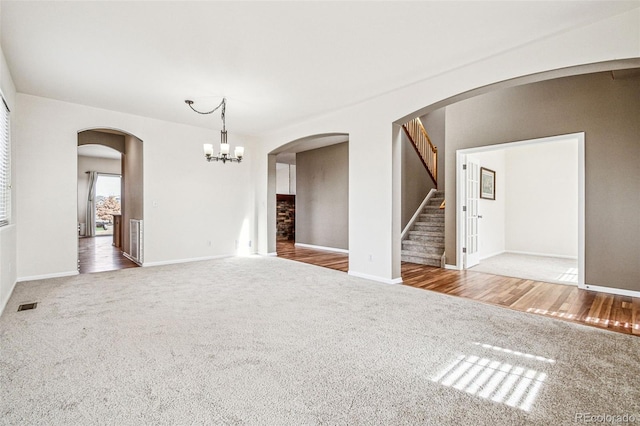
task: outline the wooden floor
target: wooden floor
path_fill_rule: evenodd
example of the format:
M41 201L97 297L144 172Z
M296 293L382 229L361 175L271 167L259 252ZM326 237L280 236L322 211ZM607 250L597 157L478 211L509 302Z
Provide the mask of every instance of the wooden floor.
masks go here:
M640 298L614 295L583 290L571 285L554 284L469 271L456 271L403 262L401 271L404 285L466 298L523 312L547 316L622 333L640 336ZM337 253L296 248L292 242L278 241L277 252L280 257L348 272L348 255Z
M79 246L79 270L80 274L116 270L139 266L123 256L121 251L113 246L113 236L98 236L96 237L79 238L78 242Z

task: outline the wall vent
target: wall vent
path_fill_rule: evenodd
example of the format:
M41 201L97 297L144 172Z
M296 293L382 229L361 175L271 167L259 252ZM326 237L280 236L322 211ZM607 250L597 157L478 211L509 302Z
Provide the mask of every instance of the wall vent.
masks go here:
M130 255L132 260L141 266L143 262L143 221L136 219L130 219Z

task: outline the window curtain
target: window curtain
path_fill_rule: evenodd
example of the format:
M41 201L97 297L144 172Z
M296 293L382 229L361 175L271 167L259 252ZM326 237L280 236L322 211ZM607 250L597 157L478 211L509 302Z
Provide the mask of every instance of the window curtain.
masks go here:
M86 218L86 237L94 237L96 228L95 219L95 211L96 203L95 199L96 191L96 185L98 176L98 172L94 171L88 172L89 176L89 185L87 205Z

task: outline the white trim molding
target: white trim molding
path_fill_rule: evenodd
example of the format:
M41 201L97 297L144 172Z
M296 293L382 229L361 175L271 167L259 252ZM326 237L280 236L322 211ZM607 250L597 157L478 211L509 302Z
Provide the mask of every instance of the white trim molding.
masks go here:
M517 251L507 250L501 253L497 253L496 255L504 253L511 254L519 254L524 255L544 257L559 258L565 259L578 260L578 256L570 256L557 254L539 253L533 252ZM491 255L490 257L494 256L495 255ZM486 259L485 257L484 259L480 259L482 260Z
M361 273L349 270L348 275L369 280L382 283L391 285L402 284L403 282L402 278L388 279L376 276Z
M7 297L6 298L3 302L1 307L0 308L0 316L1 316L6 308L11 297L15 289L17 282L18 281L14 281L13 285L12 285Z
M262 256L272 257L276 257L278 256L277 252L268 252L263 254L261 253L257 253Z
M622 289L591 285L589 284L584 284L586 285L582 288L583 290L599 292L612 294L633 297L640 298L640 291L637 291Z
M122 255L126 258L139 266L144 266L144 264L139 262L126 252L122 251Z
M31 276L23 277L18 277L16 282L23 282L56 278L74 276L80 274L77 270L75 271L62 272L58 273Z
M333 252L349 254L349 250L337 248L313 245L301 243L294 243L295 247L305 248L317 250Z
M457 265L455 265L445 264L445 269L450 270L459 270L463 269Z
M225 258L234 257L236 255L228 254L226 255L209 256L203 257L172 260L152 262L146 262L141 265L143 267L149 267L166 265L175 264L187 263L201 261L220 259Z

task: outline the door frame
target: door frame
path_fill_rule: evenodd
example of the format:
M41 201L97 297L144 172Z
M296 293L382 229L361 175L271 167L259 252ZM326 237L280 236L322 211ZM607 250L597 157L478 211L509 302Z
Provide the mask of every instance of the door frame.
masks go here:
M462 167L466 162L466 157L471 154L492 151L520 146L563 141L576 138L578 146L578 263L578 288L586 289L585 280L585 132L578 132L569 134L490 145L475 148L461 149L456 151L456 251L456 270L467 270L463 249L466 239L465 215L463 209L465 202L465 172Z

